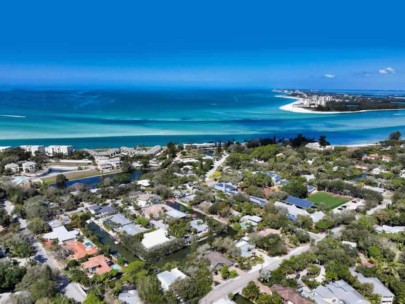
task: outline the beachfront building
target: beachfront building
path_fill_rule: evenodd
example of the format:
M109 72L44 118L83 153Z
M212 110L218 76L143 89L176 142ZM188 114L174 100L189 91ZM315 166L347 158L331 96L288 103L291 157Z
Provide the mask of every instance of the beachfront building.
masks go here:
M8 151L9 151L13 148L10 146L0 146L0 153Z
M23 172L29 173L31 172L35 172L36 168L36 163L31 161L27 161L27 162L22 163L22 166Z
M186 275L176 268L173 269L169 271L165 271L158 274L157 277L161 284L162 288L164 291L168 291L170 287L176 280L180 280L186 278Z
M120 157L116 157L112 158L104 156L97 156L96 158L95 156L95 161L99 170L103 172L108 172L110 171L119 169L121 165L121 161Z
M120 149L116 148L112 148L110 149L86 149L84 150L92 156L95 157L112 157L120 153Z
M324 146L322 146L318 143L320 142L313 142L305 145L305 147L312 150L321 151L329 151L334 150L334 147L330 145Z
M121 149L124 153L129 155L132 156L154 156L158 154L163 148L159 145L155 145L157 146L152 147L149 149L134 149L123 147Z
M11 163L4 166L5 171L6 170L8 170L15 174L16 172L17 174L20 170L19 165L14 163Z
M184 144L183 146L185 150L189 147L191 148L198 149L211 149L216 147L218 145L215 143L201 143L199 144L195 143L193 144Z
M70 145L52 145L45 148L45 151L48 156L54 156L62 154L63 155L70 155L73 151L73 147Z
M40 155L41 154L45 154L45 147L42 145L23 145L19 147L27 152L31 153L32 156Z

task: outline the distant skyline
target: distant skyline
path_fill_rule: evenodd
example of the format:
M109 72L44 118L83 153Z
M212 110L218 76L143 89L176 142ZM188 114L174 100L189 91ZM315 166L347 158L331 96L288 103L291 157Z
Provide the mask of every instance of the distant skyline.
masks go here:
M108 1L54 1L46 0L38 2L16 0L0 4L1 11L0 26L0 88L22 88L27 87L50 88L125 88L148 87L208 87L346 89L405 90L405 39L403 35L402 13L405 5L398 1L395 5L374 4L367 1L284 1L278 4L267 1L243 1L221 2L209 0L203 2L181 1L149 1L141 4L125 0L115 3Z

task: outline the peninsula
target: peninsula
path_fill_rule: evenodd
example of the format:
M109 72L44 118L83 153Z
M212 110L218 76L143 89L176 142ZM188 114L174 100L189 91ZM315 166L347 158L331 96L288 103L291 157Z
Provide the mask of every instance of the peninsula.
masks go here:
M278 96L284 98L294 99L295 101L279 108L281 110L299 113L333 114L346 113L353 113L370 111L399 110L405 109L405 100L402 98L394 96L378 96L355 94L321 92L317 91L282 90L277 92L287 94Z

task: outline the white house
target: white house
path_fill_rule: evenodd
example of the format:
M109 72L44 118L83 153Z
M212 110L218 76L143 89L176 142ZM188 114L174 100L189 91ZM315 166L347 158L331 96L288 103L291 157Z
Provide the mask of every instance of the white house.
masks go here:
M23 172L35 172L36 168L36 163L31 161L27 161L27 162L22 163L22 166Z
M73 147L70 145L52 145L45 148L46 154L49 156L54 156L58 154L69 155L73 152Z
M142 245L147 249L149 249L156 246L161 245L165 243L170 241L170 239L167 235L167 231L162 229L157 229L157 230L147 233L143 234Z
M23 145L19 147L27 152L30 152L32 155L33 156L40 154L45 154L45 147L41 145Z
M52 240L56 239L61 243L65 241L76 239L79 233L79 231L75 230L69 231L64 227L66 226L60 226L55 228L54 227L53 231L45 234L43 236L44 239Z
M374 229L376 232L381 233L398 233L405 232L405 226L393 226L383 225L381 226L375 226Z
M186 275L176 268L173 269L169 271L165 271L158 274L157 277L160 282L163 289L165 291L169 290L170 286L177 280L186 278Z
M317 142L311 142L313 143L309 143L304 146L307 148L313 150L321 151L326 150L334 150L334 147L329 145L327 146L322 146Z
M106 171L110 171L113 169L119 169L121 164L121 161L120 157L108 158L110 157L101 156L97 156L96 158L95 156L95 161L98 166L98 170L106 172Z
M394 300L394 294L383 284L381 282L378 278L368 277L364 276L360 273L355 272L354 269L350 269L351 273L359 280L359 282L363 284L368 283L372 285L373 287L373 294L376 294L381 296L381 304L392 304Z
M20 170L19 166L17 165L19 164L11 163L4 166L5 170L11 170L11 172L16 173L18 173Z
M240 220L240 222L245 224L249 224L255 227L262 221L262 218L258 216L252 215L254 216L248 215L244 215Z

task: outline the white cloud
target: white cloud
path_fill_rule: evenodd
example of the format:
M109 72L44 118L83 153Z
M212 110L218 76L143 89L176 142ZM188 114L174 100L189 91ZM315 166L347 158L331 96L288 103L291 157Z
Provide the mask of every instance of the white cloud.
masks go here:
M378 71L381 74L394 74L396 72L394 68L390 67L385 67L387 68L383 68Z
M327 78L331 79L336 77L336 75L332 74L325 74L323 75L326 79Z

